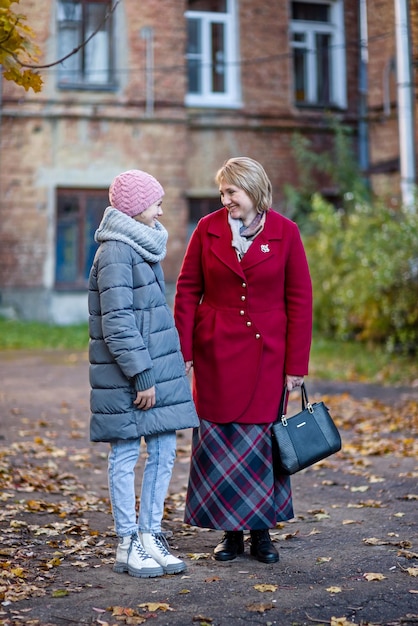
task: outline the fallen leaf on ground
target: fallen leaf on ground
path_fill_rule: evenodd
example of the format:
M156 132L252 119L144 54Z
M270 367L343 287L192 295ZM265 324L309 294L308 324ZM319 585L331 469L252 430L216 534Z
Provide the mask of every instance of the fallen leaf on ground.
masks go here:
M175 610L171 608L169 604L165 603L151 602L145 602L147 603L142 603L138 605L141 608L146 608L149 612L153 612L159 610L166 612L167 611L171 611Z
M380 581L386 579L386 578L387 577L380 573L378 573L368 572L370 573L366 573L363 575L366 580L369 581Z
M261 592L273 592L277 590L278 589L278 585L266 584L256 584L258 585L254 585L254 589Z

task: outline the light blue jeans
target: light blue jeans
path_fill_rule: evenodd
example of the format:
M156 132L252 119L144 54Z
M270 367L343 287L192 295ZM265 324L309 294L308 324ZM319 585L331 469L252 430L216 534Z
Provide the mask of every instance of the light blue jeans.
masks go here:
M137 518L136 507L135 478L135 467L139 458L141 439L133 440L120 440L112 442L108 457L108 473L109 491L116 533L119 537L128 536L135 532L150 532L157 533L161 532L161 523L164 511L164 504L170 481L176 455L176 431L144 437L148 455L145 463L142 482L139 513Z

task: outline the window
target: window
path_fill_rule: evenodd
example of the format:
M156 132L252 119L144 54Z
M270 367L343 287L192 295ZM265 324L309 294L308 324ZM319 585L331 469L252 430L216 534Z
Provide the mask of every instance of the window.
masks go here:
M101 220L104 210L108 205L108 190L89 190L67 189L57 189L56 249L56 276L55 280L57 289L85 289L87 285L89 272L97 246L94 240L94 234Z
M235 0L189 0L186 14L187 26L187 65L188 89L185 104L193 106L239 106L238 75L236 33L237 29L235 7Z
M206 215L221 208L222 204L219 197L189 197L189 212L188 235L189 239L195 229L200 219Z
M294 100L296 105L308 105L313 106L346 108L346 86L344 24L343 0L325 0L318 2L308 0L303 2L295 1L291 2L291 44L293 53Z
M112 32L112 20L113 14L107 15L110 5L109 0L59 0L57 6L58 28L58 54L60 59L86 41L91 34L96 32L92 39L76 53L68 58L60 64L58 73L59 87L68 88L107 89L114 87Z

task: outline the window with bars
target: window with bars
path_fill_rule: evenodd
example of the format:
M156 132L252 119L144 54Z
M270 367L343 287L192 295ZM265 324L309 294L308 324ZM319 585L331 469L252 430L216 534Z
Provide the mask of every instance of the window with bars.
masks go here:
M318 2L308 0L303 2L295 1L291 2L291 22L290 26L293 67L294 101L296 105L346 108L346 71L343 0L326 0Z
M70 56L60 64L58 74L58 86L61 88L110 89L115 87L114 67L113 26L113 14L108 13L112 3L107 0L57 0L57 27L58 57L62 58L88 40L91 35L95 33L93 37L74 54Z
M56 247L55 284L57 289L83 289L87 287L89 273L97 247L93 236L101 220L104 210L108 205L108 190L91 190L58 188L56 194Z
M235 0L189 0L186 14L187 28L187 69L188 87L186 99L186 104L193 106L237 106L239 99L236 33L237 27Z

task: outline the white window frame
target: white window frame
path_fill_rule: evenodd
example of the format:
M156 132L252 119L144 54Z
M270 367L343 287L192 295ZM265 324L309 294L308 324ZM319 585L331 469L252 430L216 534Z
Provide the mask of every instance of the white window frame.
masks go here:
M186 106L207 107L216 107L235 108L241 106L241 96L239 86L239 71L237 31L238 33L236 0L226 0L227 8L226 13L203 11L197 11L189 10L185 12L185 18L200 21L202 38L201 62L201 82L202 90L199 94L187 93L185 99ZM210 34L213 23L223 24L225 29L225 54L224 65L226 90L222 93L211 91L211 83L212 55Z
M295 106L333 106L343 109L347 108L346 64L345 45L344 12L343 0L302 0L307 3L317 4L327 4L330 8L330 22L325 23L307 20L290 20L290 43L292 51L298 48L307 50L307 69L305 78L307 89L307 99L302 102L294 101ZM315 34L330 34L331 42L330 46L331 62L330 89L330 99L329 103L318 102L316 97L317 83L317 76L315 46ZM293 42L293 34L302 34L306 36L306 42Z

